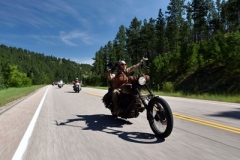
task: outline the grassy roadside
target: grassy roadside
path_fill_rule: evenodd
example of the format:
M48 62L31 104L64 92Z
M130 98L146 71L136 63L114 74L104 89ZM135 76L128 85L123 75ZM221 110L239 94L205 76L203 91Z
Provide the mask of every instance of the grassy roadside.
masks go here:
M178 92L179 93L170 93L158 92L154 92L155 94L165 96L180 97L196 99L207 100L217 101L226 102L236 103L240 103L240 95L223 95L209 94L205 93L207 94L190 95L183 94Z
M158 92L154 91L152 92L156 95L167 96L177 97L190 98L194 99L209 100L216 101L227 102L236 103L240 103L240 95L224 95L208 94L191 95L188 95L178 92L169 93L165 92ZM107 87L99 87L89 86L87 87L102 89L107 89ZM146 93L148 92L143 92Z
M46 85L37 85L35 86L19 88L9 88L5 90L0 90L0 107L5 105L8 103L18 99L27 95L44 86ZM186 98L190 98L206 100L220 101L225 102L240 103L240 95L213 95L209 94L193 95L188 95L180 93L175 93L157 92L153 92L154 94L164 96L182 97ZM100 89L106 89L107 91L107 87L91 86L85 86L88 87Z
M18 99L27 95L44 86L46 85L35 85L30 87L14 88L9 88L4 90L0 90L0 107L6 105L8 103Z

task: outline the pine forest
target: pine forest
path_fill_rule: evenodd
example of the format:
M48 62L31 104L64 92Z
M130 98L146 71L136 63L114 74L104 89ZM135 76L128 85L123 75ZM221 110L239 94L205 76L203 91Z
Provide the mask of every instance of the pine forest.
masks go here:
M110 40L95 53L94 62L92 65L86 64L79 64L69 60L32 52L24 49L13 47L9 47L4 44L0 45L0 89L11 87L18 87L41 84L47 84L62 79L66 82L70 82L77 77L83 80L85 85L100 86L108 86L105 73L107 64L111 62L115 63L121 60L125 60L128 66L136 64L144 57L148 58L147 64L150 68L145 71L151 78L150 87L157 91L166 91L175 92L180 91L184 93L195 94L207 93L228 94L240 94L240 0L192 0L188 1L182 0L171 0L164 13L160 8L156 19L152 18L141 20L134 16L129 26L121 25L114 39Z

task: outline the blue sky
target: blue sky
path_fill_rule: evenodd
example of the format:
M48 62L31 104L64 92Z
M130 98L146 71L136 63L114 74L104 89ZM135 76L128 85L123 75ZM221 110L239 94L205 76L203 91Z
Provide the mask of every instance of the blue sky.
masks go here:
M13 47L21 48L46 55L50 55L61 58L65 58L80 63L92 64L96 52L109 41L114 40L121 24L128 28L133 18L136 17L140 20L154 18L156 20L160 7L164 12L170 1L168 0L104 0L24 0L0 0L0 44Z

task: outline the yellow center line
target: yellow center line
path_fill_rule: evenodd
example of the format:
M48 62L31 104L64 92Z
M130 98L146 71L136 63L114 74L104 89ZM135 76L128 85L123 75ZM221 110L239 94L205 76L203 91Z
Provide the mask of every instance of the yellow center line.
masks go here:
M94 96L101 97L102 97L102 95L96 94L89 92L81 91L83 92Z
M237 128L224 125L208 121L195 118L179 114L173 113L174 117L190 121L201 124L209 126L220 129L228 131L235 133L240 134L240 128Z
M173 113L173 116L177 118L183 119L189 121L201 124L209 126L220 129L228 131L235 133L240 134L240 128L237 128L233 127L220 124L208 121L195 118L188 116L175 113ZM102 95L90 93L91 92L85 92L85 93L95 96L102 97Z

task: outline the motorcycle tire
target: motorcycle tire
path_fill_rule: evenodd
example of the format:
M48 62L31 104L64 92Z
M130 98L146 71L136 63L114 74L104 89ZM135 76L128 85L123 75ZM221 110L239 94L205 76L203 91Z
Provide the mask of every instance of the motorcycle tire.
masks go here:
M171 133L173 129L173 117L171 109L167 102L163 99L159 97L153 97L155 98L151 99L148 105L147 111L147 115L149 123L150 126L152 130L157 137L164 138L168 137Z

